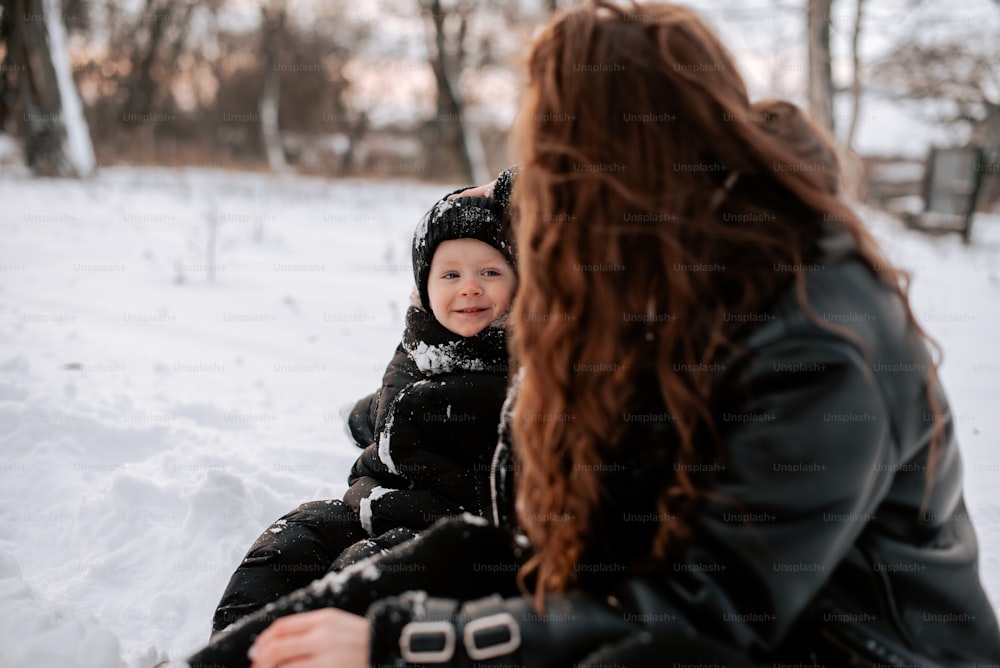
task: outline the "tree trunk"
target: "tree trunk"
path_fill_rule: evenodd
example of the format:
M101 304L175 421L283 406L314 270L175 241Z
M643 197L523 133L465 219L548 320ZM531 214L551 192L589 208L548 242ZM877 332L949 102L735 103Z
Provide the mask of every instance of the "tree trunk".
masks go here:
M432 0L428 3L421 2L421 8L428 20L431 27L428 31L428 55L437 87L437 126L441 143L452 148L459 160L466 179L471 183L484 183L490 180L490 173L485 161L485 152L478 134L466 114L465 102L458 88L458 82L465 49L464 39L468 16L467 7L460 11L460 30L455 47L454 64L449 63L444 17L440 0Z
M23 136L27 165L36 175L82 177L94 172L95 160L88 129L71 71L66 46L66 34L57 0L8 0L3 3L6 36L5 91L14 93L15 101L10 111L19 112Z
M154 0L147 0L144 12L150 25L145 51L133 69L128 88L128 97L123 107L122 120L127 123L132 122L135 118L144 119L152 110L157 83L154 79L152 71L157 59L157 53L164 37L165 29L170 20L170 15L174 8L174 3L170 0L159 6Z
M345 133L347 136L347 147L341 158L340 169L341 175L348 176L353 174L356 168L356 156L358 147L368 130L368 117L367 113L361 112L354 121L348 120L345 124Z
M834 128L833 105L833 89L830 47L830 32L832 0L808 0L807 13L808 65L808 92L809 110L814 120L833 134Z
M213 205L205 214L205 218L207 229L205 248L206 255L205 260L206 277L209 283L214 283L216 272L216 266L218 239L218 235L219 217L216 209Z
M0 67L0 132L14 134L16 131L15 114L19 74L23 64L16 61L15 54L20 54L19 38L14 21L15 12L17 9L15 0L0 0L0 42L4 44L5 56Z
M476 184L484 184L494 179L487 165L486 154L479 132L470 121L462 119L459 123L462 136L462 145L465 151L465 160L470 169L471 183Z
M838 152L841 165L841 185L843 194L858 201L864 201L867 194L867 183L864 162L853 149L854 140L860 116L861 98L861 66L859 48L860 38L863 22L863 10L864 0L856 0L854 25L851 50L852 60L852 79L850 89L851 114L848 129L842 146L838 146Z
M852 80L850 89L851 109L851 115L848 130L844 141L848 150L853 150L853 144L860 115L861 91L861 69L859 49L860 36L862 28L864 0L856 0L855 15L855 23L852 38Z
M270 9L266 6L261 7L263 24L262 28L263 46L265 57L262 91L259 106L261 136L270 169L275 172L284 172L288 169L281 140L279 120L280 86L280 74L277 67L279 60L280 42L286 15L283 3L275 9Z

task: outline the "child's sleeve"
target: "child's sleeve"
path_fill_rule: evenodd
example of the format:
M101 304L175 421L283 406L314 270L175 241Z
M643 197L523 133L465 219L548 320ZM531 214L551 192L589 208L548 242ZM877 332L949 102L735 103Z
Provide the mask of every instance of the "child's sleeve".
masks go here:
M484 516L489 506L488 467L497 438L497 423L505 385L505 379L452 378L446 381L422 381L402 390L386 410L385 426L357 460L351 472L350 487L344 499L363 519L370 516L373 530L402 526L421 529L441 518L466 512Z
M364 529L372 536L380 535L392 529L404 527L416 530L422 530L441 518L459 514L461 510L452 506L428 489L395 488L383 486L382 481L370 476L357 478L345 494L344 500L357 514Z
M375 440L375 428L380 392L376 391L358 400L348 416L348 428L351 436L357 446L362 448L366 447Z

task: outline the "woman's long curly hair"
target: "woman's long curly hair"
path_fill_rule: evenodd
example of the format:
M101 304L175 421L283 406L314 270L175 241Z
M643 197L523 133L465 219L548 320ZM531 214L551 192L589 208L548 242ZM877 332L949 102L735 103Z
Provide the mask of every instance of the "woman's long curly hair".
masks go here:
M536 38L528 59L528 80L514 134L520 169L513 196L520 253L520 287L513 313L512 351L523 373L510 424L517 465L516 513L535 551L518 576L523 586L532 581L538 606L548 592L568 589L602 511L602 467L628 447L623 416L651 392L670 416L677 440L673 471L650 511L662 517L644 560L666 561L672 545L686 535L686 519L706 492L687 466L713 459L717 435L709 402L713 374L703 370L732 348L748 319L731 316L760 313L780 292L792 286L805 305L805 273L824 225L841 225L852 231L861 259L906 301L906 274L891 267L852 210L837 198L838 165L831 143L792 104L773 102L752 105L731 55L693 11L670 4L636 4L626 7L598 1L560 16Z

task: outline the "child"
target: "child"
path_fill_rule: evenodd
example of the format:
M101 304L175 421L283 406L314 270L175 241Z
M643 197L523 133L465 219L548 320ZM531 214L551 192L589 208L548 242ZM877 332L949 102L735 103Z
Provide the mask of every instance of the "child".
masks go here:
M347 422L351 435L364 451L352 467L345 499L305 503L275 522L258 538L230 580L212 622L215 632L270 602L332 571L405 541L440 518L463 513L486 515L491 507L489 480L490 459L497 441L497 427L507 384L507 358L505 320L516 287L515 254L501 206L481 198L462 198L437 202L419 223L413 239L412 260L416 286L415 303L407 310L404 336L384 374L381 389L357 402Z

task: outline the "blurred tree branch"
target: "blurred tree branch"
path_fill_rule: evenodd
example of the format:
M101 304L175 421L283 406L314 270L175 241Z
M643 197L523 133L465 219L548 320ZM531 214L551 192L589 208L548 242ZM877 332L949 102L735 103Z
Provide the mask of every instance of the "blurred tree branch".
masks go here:
M280 62L280 52L285 35L286 9L284 0L263 0L260 7L262 24L261 30L262 48L264 56L263 82L259 105L260 114L261 134L268 163L272 171L285 172L287 168L281 137L279 124L280 78L277 68Z
M951 30L914 38L901 43L871 68L871 81L879 86L879 94L909 103L914 114L934 123L953 127L968 128L968 142L984 147L992 163L1000 159L1000 47L993 32L988 25L976 25L962 32ZM987 204L1000 196L1000 181L993 172L985 175L980 201ZM992 4L1000 8L1000 0L994 0Z
M806 10L807 17L808 89L807 93L810 113L816 122L833 134L834 128L833 105L833 89L830 46L830 35L832 0L808 0Z
M853 150L854 140L860 115L862 84L861 78L860 37L862 32L863 20L864 0L856 0L855 5L854 27L852 32L851 47L852 77L849 91L851 103L851 115L847 132L844 141L848 150Z
M490 174L486 164L481 140L467 113L467 106L459 84L460 75L466 66L468 55L468 34L470 16L476 7L475 3L469 0L459 0L446 11L440 0L419 0L421 12L425 22L428 47L428 61L433 72L437 91L435 129L441 143L456 153L467 181L471 183L484 183L489 180Z
M938 101L952 103L936 109L933 113L936 119L945 123L966 122L976 125L990 122L1000 112L1000 77L997 66L1000 61L1000 49L995 45L975 50L967 39L930 44L907 43L900 46L873 68L873 79L904 99Z

